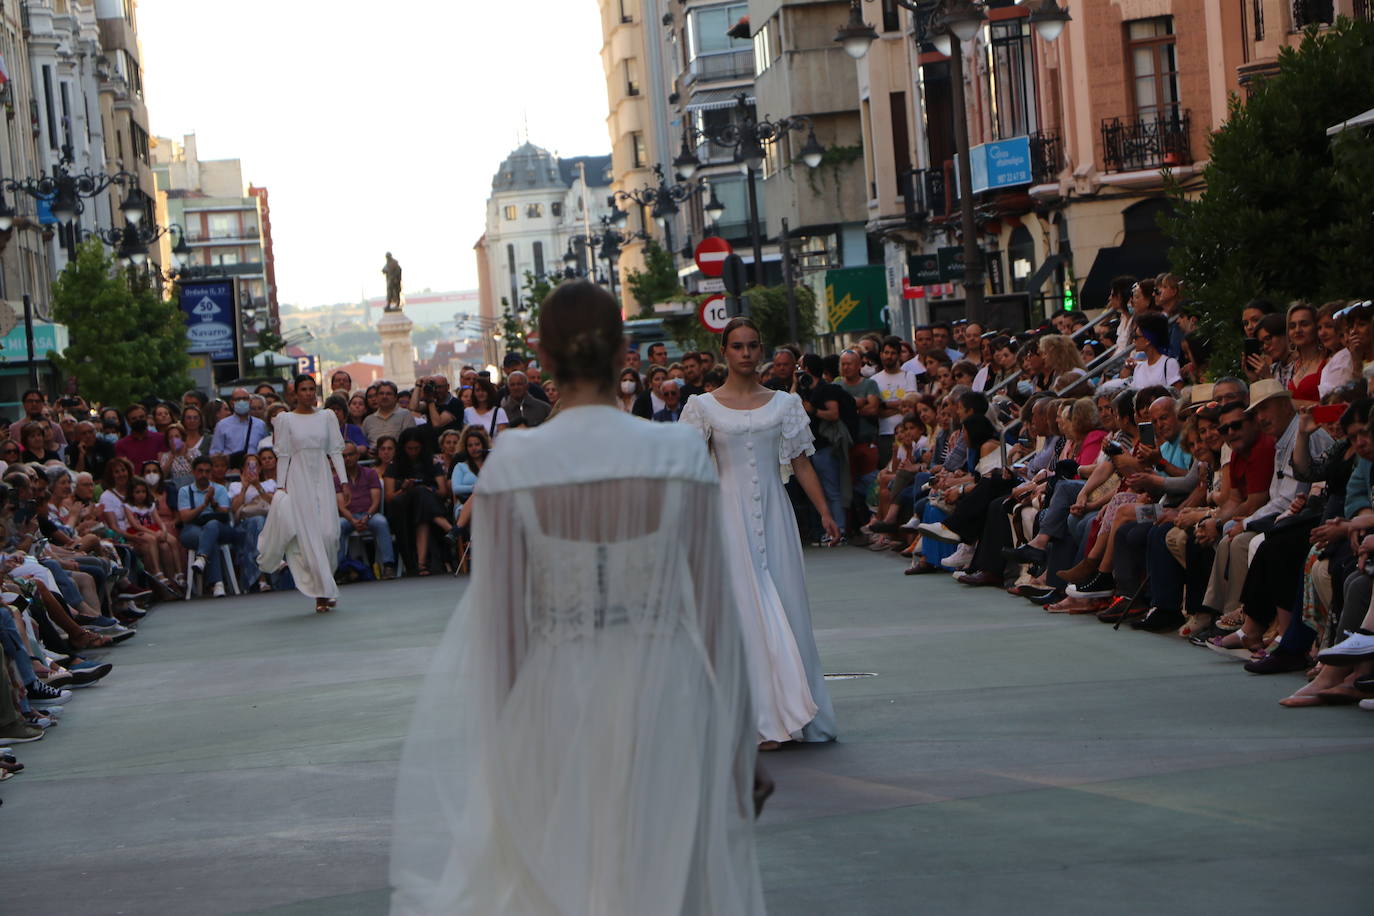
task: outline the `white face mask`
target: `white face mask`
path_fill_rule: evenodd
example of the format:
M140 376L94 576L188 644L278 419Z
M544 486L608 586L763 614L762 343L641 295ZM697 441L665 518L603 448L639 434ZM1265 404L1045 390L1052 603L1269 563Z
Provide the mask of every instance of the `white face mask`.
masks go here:
M620 383L620 388L623 393L628 394L633 394L635 391L637 386L632 380L625 380Z
M151 472L143 476L146 482L146 483L154 487L161 481L161 474Z
M868 378L874 376L877 372L876 367L869 365L865 365L860 369L860 373L863 377Z

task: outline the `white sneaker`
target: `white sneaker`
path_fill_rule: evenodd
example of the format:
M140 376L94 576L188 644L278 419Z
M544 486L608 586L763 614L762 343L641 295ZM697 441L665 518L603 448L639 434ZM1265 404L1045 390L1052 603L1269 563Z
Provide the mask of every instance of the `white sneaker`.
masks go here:
M954 553L940 561L942 567L952 570L965 570L974 557L974 546L961 543Z
M199 573L204 572L206 565L206 557L202 555L197 555L194 559L191 565L192 570Z
M921 524L919 515L913 515L910 519L901 526L903 529L910 530L918 530Z
M1345 639L1331 647L1320 652L1317 657L1321 662L1344 662L1349 663L1362 660L1370 656L1374 656L1374 636L1367 635L1356 632L1348 635Z
M946 543L957 543L961 540L958 535L941 522L921 523L916 529L923 534Z
M1360 709L1368 711L1374 711L1374 699L1364 699L1359 701L1358 705Z
M223 582L215 582L212 587L212 597L224 597L226 593L225 587Z

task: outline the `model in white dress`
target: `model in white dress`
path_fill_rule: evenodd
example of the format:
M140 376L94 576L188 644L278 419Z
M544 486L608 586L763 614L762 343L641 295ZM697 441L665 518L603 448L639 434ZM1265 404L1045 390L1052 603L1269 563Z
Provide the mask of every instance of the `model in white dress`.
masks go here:
M299 592L317 599L317 610L325 610L321 599L336 600L338 591L333 575L337 556L339 532L338 511L334 475L347 480L342 454L343 439L333 412L318 409L312 413L282 412L273 420L273 446L278 458L277 476L278 488L258 541L260 569L267 571L277 570L285 559Z
M739 623L717 532L720 501L715 470L698 436L685 426L644 423L608 403L570 408L535 429L506 431L498 440L472 499L474 552L482 558L435 655L402 756L391 866L393 916L460 914L543 916L745 916L764 912L752 833L755 736Z
M798 524L781 475L797 457L815 453L809 419L798 395L777 391L763 406L745 411L724 406L711 393L691 397L680 419L706 436L720 474L723 515L722 537L733 566L734 598L742 617L760 739L764 741L831 741L838 733L813 633Z

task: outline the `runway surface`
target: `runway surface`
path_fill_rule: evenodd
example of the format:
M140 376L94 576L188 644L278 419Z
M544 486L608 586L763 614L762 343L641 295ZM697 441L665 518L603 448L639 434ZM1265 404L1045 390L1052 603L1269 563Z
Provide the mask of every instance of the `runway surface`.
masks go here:
M996 590L963 588L945 576L903 577L893 556L845 548L807 553L818 640L828 672L878 675L830 682L843 739L835 745L787 749L765 757L779 787L759 826L759 847L770 912L781 914L1202 914L1293 911L1360 912L1370 905L1369 773L1374 772L1374 714L1351 709L1284 710L1275 702L1298 685L1297 676L1253 677L1234 662L1171 637L1112 630L1093 619L1051 615ZM0 914L383 914L395 764L429 654L466 581L438 576L346 587L339 611L319 618L296 593L167 604L148 617L138 637L108 655L118 668L101 686L80 692L46 740L19 749L28 771L0 787L4 867L0 871Z

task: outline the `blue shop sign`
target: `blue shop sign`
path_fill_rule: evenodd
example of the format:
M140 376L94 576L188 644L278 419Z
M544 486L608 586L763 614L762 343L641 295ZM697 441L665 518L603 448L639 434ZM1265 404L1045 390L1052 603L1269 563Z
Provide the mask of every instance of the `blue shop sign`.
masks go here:
M237 359L238 331L234 300L234 285L232 280L187 283L181 289L180 305L186 319L190 353L208 353L213 361L231 362Z
M973 192L977 193L1029 184L1032 178L1029 137L1022 136L976 146L971 150L970 163Z
M49 350L61 354L67 348L69 341L68 328L64 325L34 321L33 326L34 345L33 350L35 362L46 360ZM26 362L28 358L26 330L21 320L11 332L0 340L0 362L7 363Z

